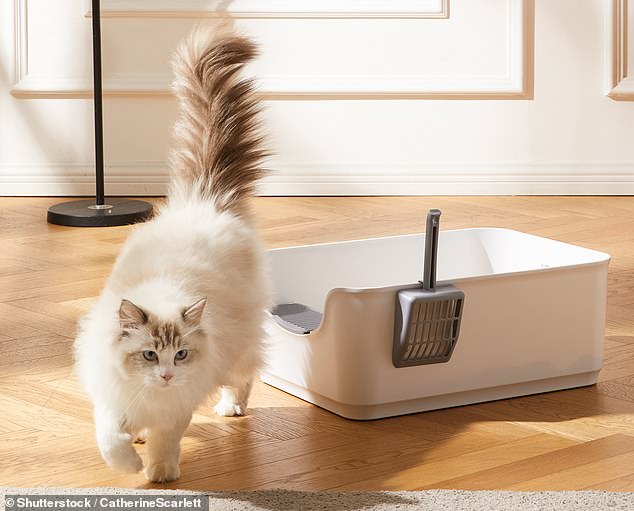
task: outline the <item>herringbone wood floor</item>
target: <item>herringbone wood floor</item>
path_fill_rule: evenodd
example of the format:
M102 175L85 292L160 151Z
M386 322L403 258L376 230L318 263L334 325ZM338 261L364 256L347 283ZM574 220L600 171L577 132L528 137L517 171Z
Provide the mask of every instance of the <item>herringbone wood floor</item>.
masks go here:
M220 418L212 415L210 405L199 410L183 442L182 479L165 487L199 489L249 489L279 487L299 489L411 489L434 488L491 489L579 489L634 490L634 198L544 197L474 197L470 198L259 198L255 202L264 238L270 247L422 231L425 211L432 206L443 209L443 228L482 226L508 227L608 252L612 255L604 366L597 386L370 422L347 421L262 384L257 386L246 418ZM71 347L77 319L97 295L129 228L77 229L46 225L45 209L59 198L2 198L0 204L0 485L124 486L148 487L142 475L123 476L111 472L100 459L93 437L90 404L80 392L71 368Z

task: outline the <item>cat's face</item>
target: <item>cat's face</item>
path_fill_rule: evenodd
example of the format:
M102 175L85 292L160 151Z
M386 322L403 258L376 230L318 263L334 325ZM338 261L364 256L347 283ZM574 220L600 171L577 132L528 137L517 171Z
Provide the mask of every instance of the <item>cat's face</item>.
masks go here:
M123 299L119 311L119 319L122 333L119 342L120 367L128 379L147 387L165 390L182 386L187 384L196 366L201 360L201 353L204 348L204 334L201 328L201 318L206 302L205 298L184 309L179 317L169 321L162 320L148 313L131 302Z

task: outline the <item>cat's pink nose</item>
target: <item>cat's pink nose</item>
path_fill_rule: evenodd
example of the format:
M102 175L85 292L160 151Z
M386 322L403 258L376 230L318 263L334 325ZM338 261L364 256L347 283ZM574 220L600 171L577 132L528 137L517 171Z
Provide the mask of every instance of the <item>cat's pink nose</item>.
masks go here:
M168 382L172 379L173 375L172 373L166 372L159 375L167 382Z

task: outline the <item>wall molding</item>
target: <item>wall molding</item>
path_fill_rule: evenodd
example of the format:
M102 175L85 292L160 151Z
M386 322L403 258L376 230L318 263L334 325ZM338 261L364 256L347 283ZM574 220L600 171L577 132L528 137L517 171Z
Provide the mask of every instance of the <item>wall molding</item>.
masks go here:
M500 163L484 164L368 164L277 164L260 186L260 193L264 195L615 195L634 194L634 162L593 162L589 163L571 162L559 162L536 164ZM0 196L37 195L73 196L94 194L94 167L90 165L59 164L0 166ZM165 194L169 180L165 162L139 162L132 164L105 166L106 192L111 195L134 195L141 196Z
M498 76L480 76L437 78L432 79L421 76L395 76L390 78L369 76L263 76L258 79L258 89L262 98L272 100L365 99L500 99L532 99L534 86L534 0L507 0L509 7L507 31L509 35L509 55L506 74ZM11 92L17 98L87 98L92 96L92 83L86 79L35 77L23 71ZM169 96L170 76L130 76L108 77L106 72L103 90L105 96ZM155 12L142 10L164 5L166 14L184 3L174 0L138 0L134 2L109 0L104 3L111 12L123 17L126 13L136 17ZM335 5L348 6L362 0L313 0L300 0L306 4L302 17L306 17L324 1L321 18L337 17L331 12ZM16 13L16 52L26 56L25 48L28 43L26 23L18 22ZM395 9L411 0L378 0L369 6ZM188 3L190 9L200 9L202 5L212 6L223 2L215 0L200 0ZM261 0L235 0L244 7L262 4ZM280 0L277 6L301 4L299 0ZM26 18L26 0L13 0L24 12ZM373 11L375 17L389 17L389 11L381 12ZM439 2L448 14L449 5L446 0ZM23 69L28 71L28 62L24 62ZM128 11L121 11L122 6L127 6Z
M220 17L229 16L236 18L349 18L357 19L376 18L418 18L422 19L437 18L447 18L449 14L449 0L233 0L229 2L224 0L144 0L102 0L102 17L159 17L182 18Z
M28 39L27 0L13 0L14 26L14 39L13 43L14 53L14 75L13 79L15 86L21 83L28 75Z
M61 196L94 195L95 191L95 169L93 164L51 163L50 164L20 165L0 165L0 196ZM105 166L106 193L117 195L162 195L166 193L169 180L167 168L164 162L146 162L138 164L110 165Z
M611 98L618 101L634 101L634 76L630 76L628 66L628 47L630 42L628 32L629 0L611 0L610 4L611 10L611 44L612 52L610 89L607 95Z

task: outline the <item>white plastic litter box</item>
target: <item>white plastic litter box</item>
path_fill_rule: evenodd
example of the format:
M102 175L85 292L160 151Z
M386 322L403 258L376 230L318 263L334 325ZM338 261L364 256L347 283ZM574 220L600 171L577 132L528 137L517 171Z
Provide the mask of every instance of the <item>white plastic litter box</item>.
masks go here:
M451 284L465 293L459 335L448 362L395 368L393 354L397 292L403 289L417 288L422 275L425 235L417 234L269 250L276 303L300 303L324 315L317 328L306 334L290 332L271 315L267 325L268 340L267 363L262 375L262 381L346 418L366 420L595 384L602 362L609 255L584 248L507 229L481 228L439 232L437 277L439 285Z

